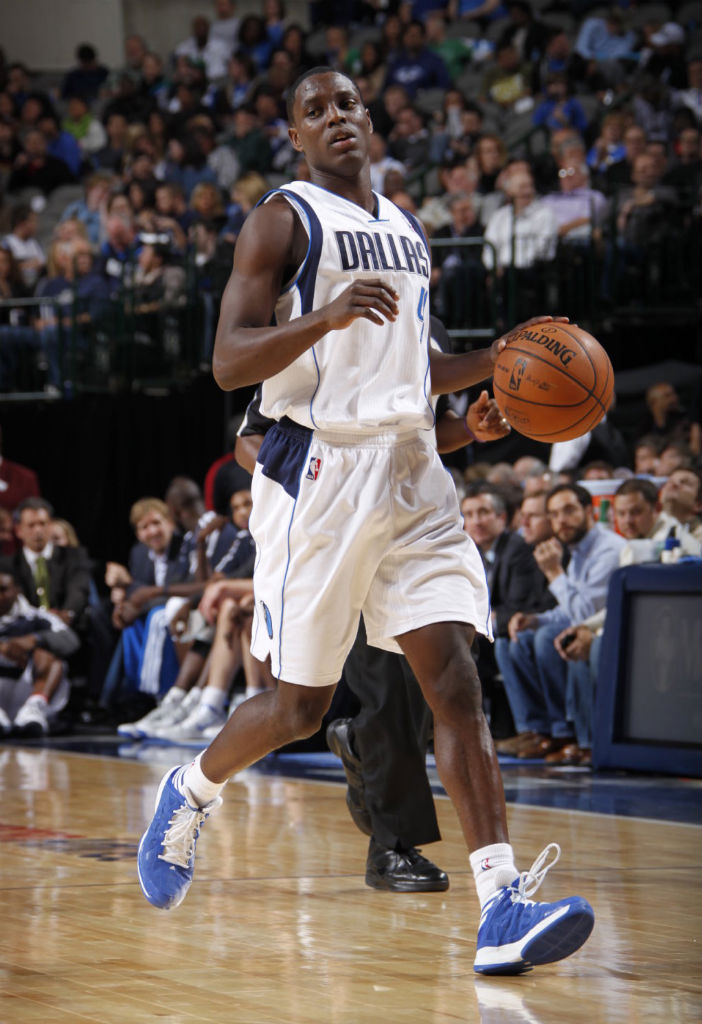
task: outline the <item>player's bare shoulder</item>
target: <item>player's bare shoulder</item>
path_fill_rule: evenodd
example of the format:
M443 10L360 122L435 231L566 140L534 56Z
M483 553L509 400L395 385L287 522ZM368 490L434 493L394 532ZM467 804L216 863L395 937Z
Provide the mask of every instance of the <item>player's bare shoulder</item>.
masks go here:
M253 263L270 267L275 266L280 267L299 264L304 257L307 243L305 231L295 210L289 201L280 193L275 193L264 203L258 206L249 214L244 223L238 239L234 257L234 268Z

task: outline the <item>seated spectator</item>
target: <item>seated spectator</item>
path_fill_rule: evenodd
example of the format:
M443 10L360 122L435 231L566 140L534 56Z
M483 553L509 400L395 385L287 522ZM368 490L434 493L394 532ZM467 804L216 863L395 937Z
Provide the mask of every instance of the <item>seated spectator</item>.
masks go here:
M134 272L138 250L133 215L109 213L106 219L106 238L100 249L98 268L108 284L111 295L116 295L131 278Z
M525 708L518 702L519 682L514 676L510 655L510 641L508 633L509 619L506 627L501 629L495 640L494 651L495 659L502 677L515 728L515 735L497 742L496 747L499 752L512 755L516 754L520 746L534 735L528 728ZM522 500L519 511L520 524L519 533L532 556L532 565L537 568L532 554L537 546L554 536L546 510L546 490L534 490L532 494L526 493ZM548 587L548 581L542 572L538 571L533 575L531 590L525 602L533 612L545 611L555 606L556 600ZM536 473L527 479L537 480Z
M686 32L683 26L671 20L658 27L653 31L648 30L646 44L640 53L640 65L645 74L653 77L676 89L684 88L687 81L685 58Z
M693 207L702 189L702 136L699 130L693 127L688 127L680 131L675 145L676 155L676 161L662 178L662 185L674 188L679 198L680 204L689 210Z
M90 573L85 553L82 549L65 548L54 545L51 539L51 525L53 510L48 502L38 497L30 497L23 500L15 509L15 532L22 547L12 556L11 570L19 588L31 605L48 610L80 634L85 631L90 590Z
M512 43L503 43L496 49L494 62L490 63L483 77L481 88L481 98L495 102L504 113L520 113L532 107L531 90L531 81L532 73L530 64L520 59L519 52Z
M163 608L171 593L170 586L181 582L183 569L178 557L183 537L177 531L170 511L165 503L155 498L145 498L134 503L130 512L130 521L138 540L130 552L128 567L107 562L105 581L111 592L113 626L123 634L104 683L101 701L104 706L111 706L123 684L133 693L140 691L154 696L170 687L178 674L178 661L166 629ZM148 663L144 664L147 642L151 635Z
M691 468L693 460L693 454L688 444L683 439L668 439L664 441L656 466L656 476L669 476L676 468Z
M502 304L502 316L505 317L509 293L509 273L516 279L518 304L514 316L519 320L526 310L540 304L545 281L542 270L543 264L552 260L555 254L558 227L554 214L537 199L532 175L527 171L515 171L504 178L504 187L511 201L493 213L487 224L484 236L487 243L483 250L483 262L488 271L493 272L500 286L498 291Z
M662 440L659 436L652 434L647 434L637 440L634 449L634 471L636 475L656 475L658 459L662 449Z
M266 136L254 106L247 104L243 104L233 113L233 131L225 140L232 148L239 162L239 174L242 175L250 171L255 171L265 176L271 169L273 155L269 140Z
M430 160L431 138L423 116L417 107L408 105L398 113L395 126L388 139L390 155L404 166L405 170L409 172L428 165Z
M38 126L46 141L47 147L47 154L60 160L65 164L74 179L79 178L83 159L80 147L74 135L62 128L59 117L54 110L50 109L45 111L39 119Z
M558 236L565 243L587 243L594 237L599 237L606 218L608 204L604 194L589 187L589 175L587 165L582 162L566 162L559 170L559 191L545 196L542 200L543 205L551 210L558 224Z
M600 75L613 85L618 84L623 81L626 66L637 59L636 54L637 39L635 31L626 29L622 12L613 6L605 17L596 16L586 18L580 26L575 45L575 52L590 69L595 64Z
M547 498L547 509L554 536L536 547L534 556L557 602L556 608L536 614L520 611L510 619L508 630L511 642L509 653L514 674L504 680L511 706L521 710L514 718L534 734L519 747L517 756L523 758L543 758L574 742L573 722L568 717L566 702L567 669L552 642L568 626L576 624L605 606L609 578L619 562L619 554L626 541L595 521L590 493L578 485L564 484L553 488ZM563 569L563 557L566 549L571 553L567 568Z
M286 51L289 55L291 60L291 75L292 81L314 66L315 62L311 55L306 50L306 34L300 25L295 23L287 23L283 28L282 36L279 41L273 40L274 49L279 48ZM267 35L271 38L270 28L267 26ZM273 58L271 53L270 64Z
M625 153L624 157L609 163L604 172L599 183L603 191L608 194L612 194L622 187L633 184L632 174L634 162L637 158L645 153L647 139L644 130L636 124L632 124L625 130L623 138Z
M386 139L378 133L374 132L370 137L369 143L371 186L375 192L383 193L385 175L390 170L395 170L404 177L405 171L405 166L400 160L388 154L388 144Z
M96 49L88 43L82 43L76 49L75 54L77 65L65 73L61 87L61 96L65 100L72 96L79 95L85 97L87 102L97 99L109 73L106 67L98 63L98 57Z
M45 736L49 733L51 721L68 701L69 685L66 677L64 659L78 648L78 638L62 619L43 608L33 607L21 592L10 567L0 563L0 736L12 732L28 738Z
M447 28L449 23L448 12L444 9L437 8L429 11L424 20L427 46L443 63L451 81L455 81L471 59L472 47L467 39L448 35Z
M31 128L24 135L22 142L22 149L17 157L7 185L8 193L30 188L37 189L48 195L61 185L75 182L75 175L63 160L49 154L46 139L42 131L36 128Z
M251 13L243 17L239 28L238 47L237 53L249 58L254 62L257 72L263 72L267 67L275 44L267 32L264 18L260 15Z
M166 77L162 59L157 53L147 52L143 59L141 75L141 93L160 110L165 110L168 105L168 101L170 85ZM156 112L152 110L152 114Z
M648 387L645 397L648 411L637 429L637 436L652 435L661 440L665 439L682 440L688 443L694 455L700 455L700 424L694 421L682 404L675 387L669 381L660 381Z
M61 222L74 219L85 225L88 239L93 246L97 246L101 240L103 218L106 212L106 204L113 180L112 175L103 171L89 175L84 181L85 194L83 198L74 201L65 208L61 215Z
M210 22L205 16L197 15L191 23L192 35L187 39L176 46L175 57L186 57L191 60L200 62L204 67L207 79L211 81L225 78L227 70L227 64L231 50L217 35L212 36L210 30Z
M600 134L595 140L587 154L587 163L594 174L604 174L611 165L625 159L627 152L624 142L624 133L626 122L624 115L616 110L605 116L600 127Z
M696 541L702 541L702 522L700 518L702 511L702 475L695 469L681 467L673 471L661 490L660 495L660 500L663 512L675 518L682 526Z
M633 562L658 560L664 541L670 536L674 536L680 543L683 553L699 557L702 552L701 542L687 530L676 516L662 507L657 487L649 480L633 478L622 482L613 499L614 520L618 533L629 542L643 540L652 541L653 545L625 548L620 558L622 565ZM677 506L679 485L677 480L666 493L665 500L668 509Z
M510 43L515 47L521 60L532 63L539 60L545 51L553 30L546 24L534 15L531 4L522 0L513 0L506 4L509 20L498 40L498 45Z
M397 83L384 88L379 98L371 102L368 109L374 126L374 132L387 138L394 128L399 112L411 103L409 92L403 85Z
M237 46L240 19L236 13L236 5L234 0L215 0L215 18L210 25L209 38L222 42L230 54Z
M581 103L570 92L567 76L561 72L552 72L546 80L543 100L535 108L533 114L533 123L537 126L544 125L551 130L567 127L572 128L583 136L587 129L587 117Z
M202 597L208 580L227 575L236 579L241 597L252 593L252 573L255 551L248 529L248 519L251 509L250 491L232 497L232 523L223 522L222 518L205 512L199 487L184 478L172 482L167 495L172 511L190 528L184 538L181 554L182 574L186 571L184 562L190 563L187 572L193 583L183 583L177 588L188 600L170 599L163 614L178 645L188 644L175 681L159 705L137 721L118 726L120 734L140 738L147 736L171 737L171 730L193 716L198 722L196 737L219 716L223 725L223 712L228 688L220 683L215 686L217 693L207 693L213 631L192 607ZM240 650L237 644L232 671L239 665ZM202 720L203 711L208 721Z
M468 103L459 90L451 89L445 93L443 112L443 127L434 133L433 154L436 162L450 166L469 157L475 152L477 144L483 134L483 112L477 104Z
M38 216L28 203L18 203L12 209L10 215L10 233L3 238L3 247L11 252L19 270L24 288L31 293L34 289L46 266L46 256L36 237L38 226Z
M476 295L485 288L485 271L481 261L482 245L463 245L434 247L430 283L432 290L432 307L436 304L437 315L450 324L456 326L467 321L471 306L476 300ZM464 193L456 193L450 196L448 203L451 219L450 224L439 228L433 233L433 239L482 240L482 230L472 198Z
M128 142L129 124L125 115L119 112L112 112L105 121L106 142L103 147L93 154L92 161L96 168L120 174L123 170L128 150Z
M67 107L67 115L64 119L62 126L64 131L70 134L77 142L83 160L90 162L94 154L101 152L107 143L107 134L102 124L91 112L88 99L83 94L69 95Z
M447 90L451 84L451 79L446 65L439 55L427 46L426 30L422 21L412 20L405 27L402 34L402 47L399 53L388 61L387 74L385 86L398 84L404 87L411 99L415 98L419 90L438 88Z
M492 624L495 637L506 637L509 620L519 609L536 607L533 603L534 593L542 590L541 581L542 577L529 547L522 537L508 528L508 516L507 507L499 491L489 484L480 484L468 490L460 505L465 529L477 546L484 563L490 596ZM498 671L491 643L479 643L478 663L481 681L494 694L494 681ZM497 724L496 708L492 706L490 724L494 736ZM507 736L513 732L511 723L502 722L502 729L507 724Z
M224 127L229 127L232 112L243 104L251 101L253 96L253 88L257 73L257 69L253 58L235 49L228 62L226 80L215 89L211 87L205 100L205 104L209 107Z

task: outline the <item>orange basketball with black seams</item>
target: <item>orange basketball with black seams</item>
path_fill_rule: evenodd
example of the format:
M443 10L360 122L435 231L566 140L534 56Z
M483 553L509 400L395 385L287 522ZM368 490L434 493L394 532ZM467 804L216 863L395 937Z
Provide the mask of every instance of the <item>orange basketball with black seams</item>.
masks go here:
M495 365L493 382L495 399L502 413L513 428L527 437L544 442L571 440L591 430L602 420L613 399L614 375L610 359L601 344L587 332L573 324L545 322L524 328L510 338L505 349L498 357Z

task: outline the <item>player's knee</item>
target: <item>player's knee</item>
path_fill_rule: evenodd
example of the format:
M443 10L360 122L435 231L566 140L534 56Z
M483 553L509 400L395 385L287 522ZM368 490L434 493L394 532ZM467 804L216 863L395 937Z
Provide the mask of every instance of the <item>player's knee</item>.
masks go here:
M478 715L482 713L482 690L475 663L470 654L447 662L437 676L432 687L432 695L429 702L435 715L444 719Z
M295 687L292 696L284 691L281 695L281 688L279 683L278 694L282 698L283 710L283 719L289 736L293 738L306 738L313 735L320 729L323 717L331 703L331 694L327 694L327 688L317 690L305 687Z

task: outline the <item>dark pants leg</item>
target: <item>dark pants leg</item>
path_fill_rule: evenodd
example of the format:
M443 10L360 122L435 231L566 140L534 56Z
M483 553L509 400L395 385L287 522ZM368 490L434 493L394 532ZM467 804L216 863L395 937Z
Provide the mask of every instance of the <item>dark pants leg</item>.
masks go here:
M426 752L431 723L431 715L413 673L402 656L370 647L367 642L363 623L344 668L344 676L349 688L361 702L361 712L353 719L352 730L354 746L361 762L365 796L376 842L388 848L407 848L437 841L441 839L432 795L426 772Z

